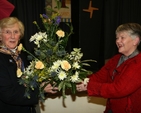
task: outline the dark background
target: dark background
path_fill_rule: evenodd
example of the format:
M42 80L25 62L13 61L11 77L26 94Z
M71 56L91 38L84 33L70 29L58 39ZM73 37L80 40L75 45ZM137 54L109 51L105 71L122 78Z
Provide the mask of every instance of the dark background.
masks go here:
M67 46L68 52L70 49L71 51L73 47L81 47L84 54L83 60L84 59L92 59L97 60L97 63L91 63L91 70L97 70L101 68L104 64L106 59L110 58L117 53L117 49L115 43L115 31L117 27L121 24L131 22L135 22L141 24L141 10L140 3L141 5L141 0L91 0L92 2L92 7L98 8L100 10L94 10L93 13L92 18L90 18L90 13L82 11L84 10L82 9L87 9L89 5L90 0L71 0L72 23L74 28L74 33L68 43L68 48ZM16 7L11 15L11 16L15 16L17 17L24 23L25 27L25 35L22 41L24 45L29 51L33 51L34 44L33 43L29 43L29 39L31 35L33 35L38 31L36 27L33 23L34 19L35 20L41 25L39 15L45 13L45 0L7 0L10 2ZM63 23L62 22L62 27L64 27Z

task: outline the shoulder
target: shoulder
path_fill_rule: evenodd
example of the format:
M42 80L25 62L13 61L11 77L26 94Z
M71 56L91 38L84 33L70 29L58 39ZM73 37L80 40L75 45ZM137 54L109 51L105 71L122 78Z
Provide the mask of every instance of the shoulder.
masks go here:
M7 66L11 66L12 65L13 67L13 63L15 66L15 62L11 56L12 55L1 53L0 51L0 67L2 68L6 66L7 68Z
M3 60L11 58L11 55L2 53L0 51L0 61L4 61Z
M121 54L118 54L114 55L114 56L110 58L104 66L106 69L112 69L116 67L121 56Z
M141 51L137 56L137 58L141 58Z
M136 62L141 62L141 51L138 55L133 58Z
M119 54L114 55L111 59L118 59L123 55L119 53Z
M118 54L114 55L114 56L110 58L108 62L118 62L122 54Z

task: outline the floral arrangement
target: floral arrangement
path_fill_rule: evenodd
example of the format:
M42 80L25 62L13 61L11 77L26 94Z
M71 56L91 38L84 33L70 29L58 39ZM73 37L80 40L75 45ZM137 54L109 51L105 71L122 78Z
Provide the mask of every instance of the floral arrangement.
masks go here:
M59 13L53 10L51 10L53 15L49 16L44 14L40 15L43 25L45 29L43 30L42 31L36 21L32 22L38 27L39 31L35 35L31 36L30 40L29 41L34 43L36 46L34 49L34 55L29 52L20 44L20 49L22 46L22 50L27 52L28 53L29 53L28 59L29 57L31 61L29 66L23 72L20 80L19 83L24 85L26 86L26 90L25 95L26 97L30 98L30 90L34 90L35 88L39 88L40 93L39 94L40 99L43 100L45 99L44 92L44 87L49 83L53 85L58 87L59 91L62 91L62 95L64 99L67 95L65 93L66 89L71 89L72 93L74 93L75 95L76 89L76 83L82 82L82 81L92 72L85 69L84 70L84 66L91 66L86 62L89 61L93 61L91 60L81 60L83 56L83 53L81 52L81 48L73 48L73 50L69 54L66 50L67 43L70 36L73 32L73 28L71 24L70 23L66 23L67 25L70 29L69 33L62 30L59 25L61 21L61 17Z

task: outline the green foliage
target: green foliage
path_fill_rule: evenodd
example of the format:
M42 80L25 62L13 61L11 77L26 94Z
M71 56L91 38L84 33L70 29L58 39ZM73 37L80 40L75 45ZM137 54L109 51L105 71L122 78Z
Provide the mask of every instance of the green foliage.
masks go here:
M83 53L81 52L81 48L73 48L73 49L69 54L66 50L66 47L68 43L68 40L73 32L73 27L71 23L66 23L66 24L69 28L69 32L67 32L63 31L60 27L61 18L60 14L52 9L47 9L51 11L52 11L52 15L44 15L46 14L40 15L40 17L44 27L44 29L41 29L36 21L33 22L37 27L40 31L34 34L36 35L31 36L30 41L30 42L34 42L35 46L34 51L35 55L33 55L24 48L22 49L25 51L30 55L32 60L29 65L25 70L19 82L21 84L25 85L26 87L25 96L29 98L30 98L30 91L36 89L34 88L38 88L40 92L39 95L40 100L44 100L45 99L44 94L44 87L49 83L57 87L58 87L59 91L62 91L62 95L64 99L66 96L65 92L67 88L71 90L74 95L76 91L76 84L83 81L91 72L83 68L85 67L82 66L91 66L86 62L90 61L94 61L92 60L88 60L82 61ZM56 1L58 10L59 8L60 10L61 5L59 1L57 0Z

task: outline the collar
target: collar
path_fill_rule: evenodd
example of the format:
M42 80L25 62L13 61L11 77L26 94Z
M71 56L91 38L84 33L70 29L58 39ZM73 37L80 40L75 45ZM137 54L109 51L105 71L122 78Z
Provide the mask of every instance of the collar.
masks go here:
M130 58L131 58L139 54L139 51L137 50L136 49L133 53L128 56L122 55L119 60L118 63L117 67Z
M9 49L6 47L2 45L1 47L0 45L0 52L2 52L8 54L16 54L17 52L17 47L16 47L13 49Z
M139 52L140 51L136 50L128 56L126 56L122 55L121 58L125 61L128 59L133 57L139 54Z

